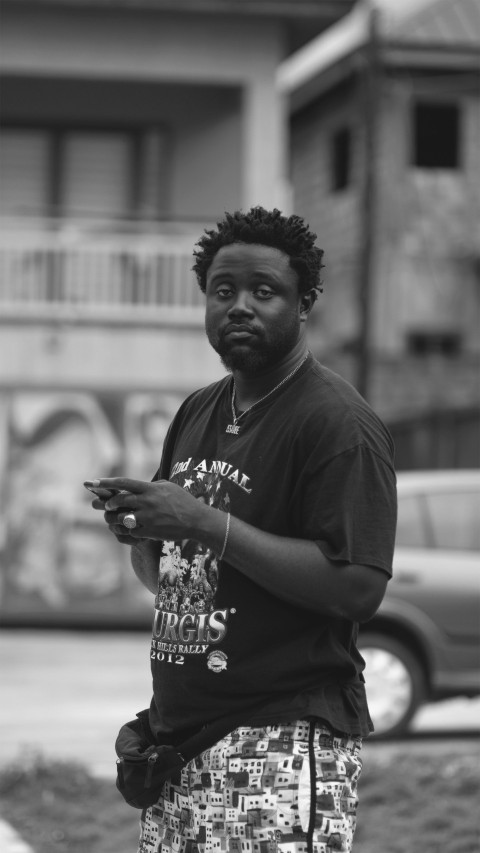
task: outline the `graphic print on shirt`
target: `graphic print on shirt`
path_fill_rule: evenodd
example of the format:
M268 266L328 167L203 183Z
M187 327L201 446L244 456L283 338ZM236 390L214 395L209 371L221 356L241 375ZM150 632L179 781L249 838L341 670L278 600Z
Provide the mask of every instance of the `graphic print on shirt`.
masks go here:
M204 655L207 667L213 672L220 673L228 667L228 656L218 648L228 631L228 618L235 613L235 608L219 609L214 605L218 584L219 563L218 556L210 549L195 540L167 541L163 542L159 568L158 590L155 602L151 660L183 665L188 655ZM170 473L170 481L184 488L197 499L226 513L230 510L230 489L239 488L248 494L252 491L249 477L229 463L222 460L197 459L191 458L175 463Z

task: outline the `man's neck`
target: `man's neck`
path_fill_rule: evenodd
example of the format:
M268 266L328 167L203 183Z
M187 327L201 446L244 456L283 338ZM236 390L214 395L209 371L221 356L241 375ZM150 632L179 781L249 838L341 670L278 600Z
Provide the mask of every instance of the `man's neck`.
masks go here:
M237 370L233 371L236 391L236 406L237 412L245 410L271 391L301 364L307 355L308 351L306 344L303 340L298 342L288 354L272 367L267 368L263 371L258 371L252 374Z

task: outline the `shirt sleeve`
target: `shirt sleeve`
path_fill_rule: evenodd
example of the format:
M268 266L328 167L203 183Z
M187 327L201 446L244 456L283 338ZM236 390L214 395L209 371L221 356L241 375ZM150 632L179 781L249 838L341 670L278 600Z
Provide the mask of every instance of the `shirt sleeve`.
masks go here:
M299 503L301 515L298 520L302 530L302 537L314 540L327 558L333 561L362 564L379 568L391 575L396 526L397 510L396 480L393 468L383 458L368 447L358 445L335 456L327 463L316 468L311 459L298 486Z
M169 479L174 448L176 437L184 410L192 395L189 396L181 405L169 426L163 444L162 453L159 467L152 478L151 483L161 479L165 480Z

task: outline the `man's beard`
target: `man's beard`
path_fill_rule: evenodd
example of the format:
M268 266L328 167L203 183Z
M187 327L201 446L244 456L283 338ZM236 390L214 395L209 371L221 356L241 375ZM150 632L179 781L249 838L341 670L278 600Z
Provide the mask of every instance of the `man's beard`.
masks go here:
M220 357L222 363L229 372L238 371L248 374L255 374L275 366L284 357L291 351L297 342L299 333L297 315L295 314L295 320L275 328L270 334L267 340L260 334L256 333L254 339L247 344L231 343L222 336L218 335L217 330L212 328L206 322L206 331L209 342Z

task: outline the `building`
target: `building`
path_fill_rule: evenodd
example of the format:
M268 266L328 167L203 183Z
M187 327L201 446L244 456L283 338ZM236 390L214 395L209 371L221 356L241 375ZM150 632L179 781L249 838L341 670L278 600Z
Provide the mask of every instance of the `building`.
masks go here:
M120 472L149 479L156 469L167 424L180 401L193 389L223 375L218 359L204 339L202 298L191 272L193 244L202 231L229 209L256 204L288 206L286 118L274 77L279 63L351 8L351 0L175 0L3 0L0 63L2 77L0 287L0 475L5 506L1 516L0 547L4 579L0 610L5 618L72 622L79 619L123 622L126 604L130 620L143 619L149 596L131 576L126 551L108 538L81 481Z
M352 380L390 424L407 414L476 408L475 429L478 429L479 384L480 250L480 0L376 0L370 3L360 0L349 14L281 64L277 82L289 108L291 132L291 174L295 207L306 216L326 251L325 300L317 314L312 346L322 358ZM464 457L447 459L452 464L475 464L479 441L470 434Z

